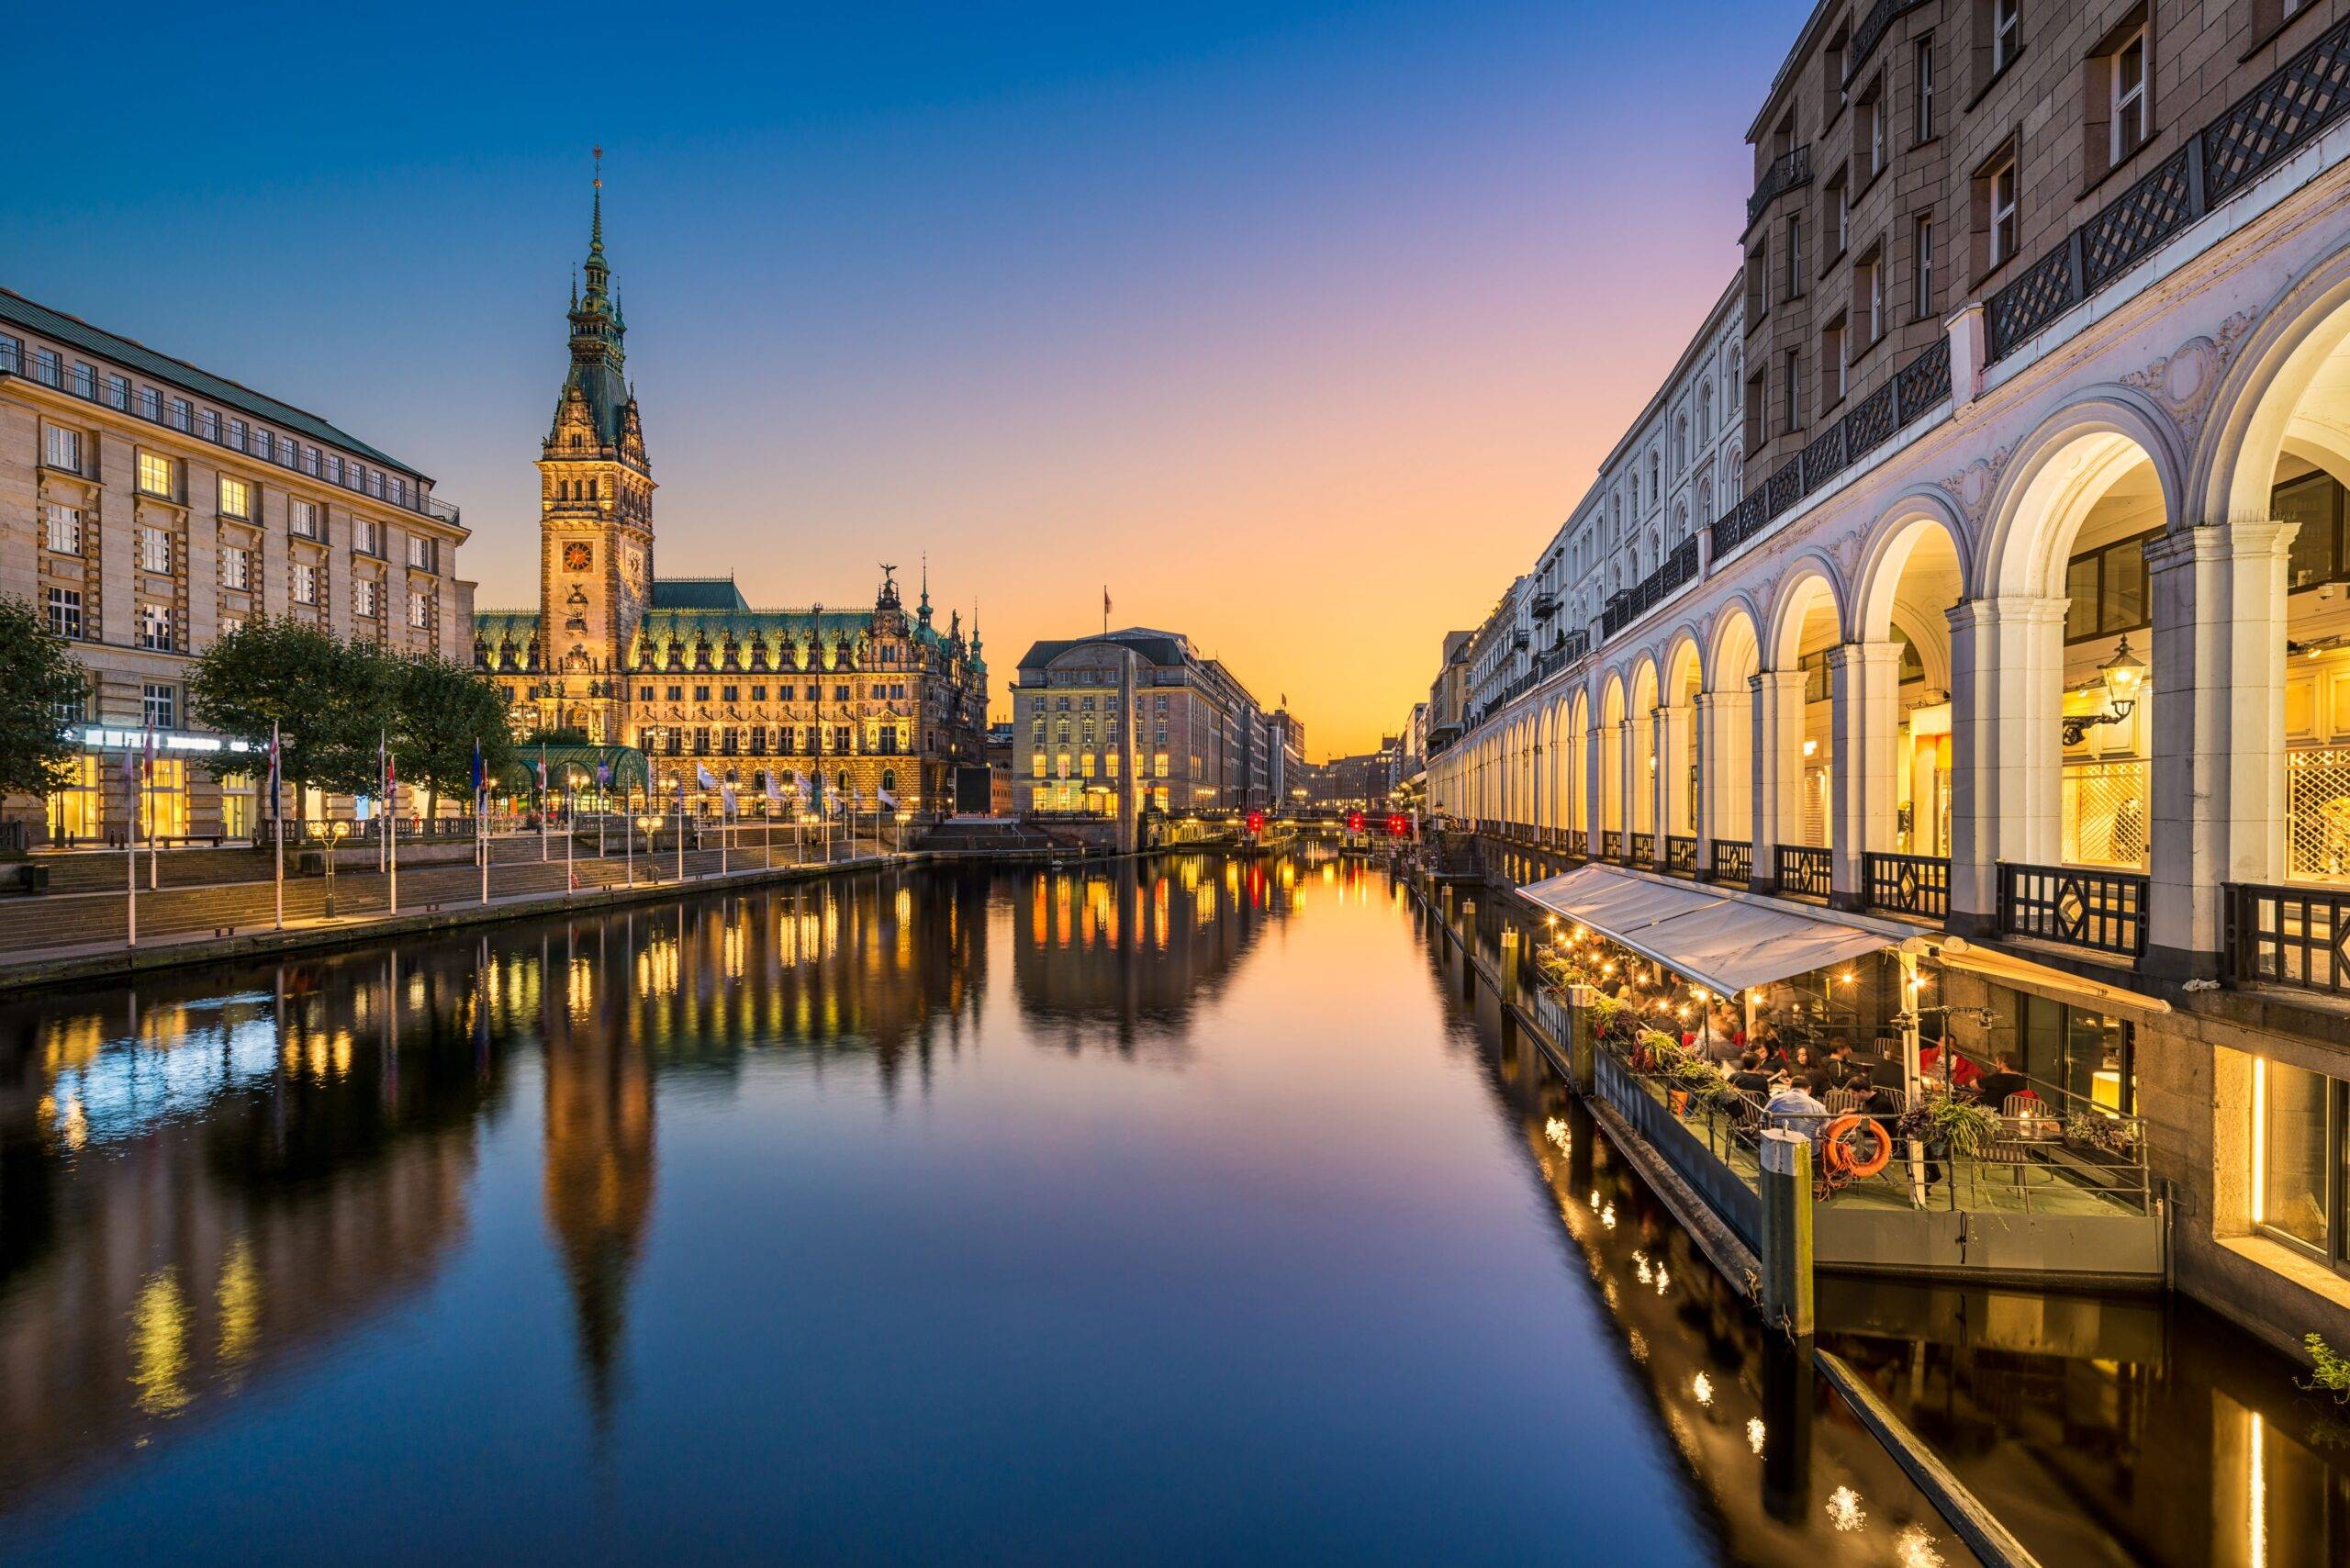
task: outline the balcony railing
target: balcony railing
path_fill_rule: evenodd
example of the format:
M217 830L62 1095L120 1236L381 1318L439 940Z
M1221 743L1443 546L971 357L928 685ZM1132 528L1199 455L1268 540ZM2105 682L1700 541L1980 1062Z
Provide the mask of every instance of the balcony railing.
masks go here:
M1751 843L1745 841L1718 839L1712 841L1710 876L1716 881L1746 883L1751 880Z
M2128 958L2141 956L2145 949L2148 879L2143 874L2087 868L2024 865L2001 862L1998 870L1998 924L2002 935L2025 936Z
M1612 861L1621 861L1624 857L1624 834L1618 830L1605 830L1602 835L1602 854L1604 858Z
M1893 21L1900 16L1922 4L1924 0L1878 0L1854 27L1850 37L1840 84L1846 88L1857 78Z
M242 444L229 438L241 422L216 419L186 403L133 396L129 383L106 380L93 367L47 360L12 340L0 340L0 376L15 375L267 463L335 484L310 457L303 443L275 441L270 432L252 426ZM366 485L367 465L354 459L344 459L341 487L388 504L453 524L459 521L458 508L432 498L421 486L407 476L397 492L386 484L381 492Z
M1795 147L1767 166L1749 199L1747 227L1751 230L1773 200L1785 192L1808 183L1812 177L1808 145Z
M2350 887L2229 884L2225 887L2226 942L2232 980L2239 983L2271 983L2334 995L2350 994Z
M1665 867L1670 873L1693 877L1695 875L1697 841L1694 835L1672 834L1665 838L1666 856Z
M1631 863L1642 867L1652 866L1655 860L1656 838L1652 833L1635 832L1630 835Z
M1602 610L1603 632L1611 635L1698 575L1699 555L1696 539L1693 536L1677 546L1658 568L1634 587L1613 595Z
M1995 363L2308 143L2350 110L2350 17L2335 24L2211 121L1986 302L1986 355Z
M1563 634L1560 646L1562 665L1572 664L1588 655L1590 649L1590 636L1587 629L1578 629Z
M1531 615L1538 620L1546 620L1556 614L1559 603L1557 594L1548 591L1536 593L1531 601Z
M1775 846L1775 861L1778 890L1781 894L1825 899L1830 895L1832 859L1830 850L1824 847L1780 845Z
M1869 909L1941 920L1948 916L1950 898L1950 865L1947 857L1871 852L1863 855L1865 894Z

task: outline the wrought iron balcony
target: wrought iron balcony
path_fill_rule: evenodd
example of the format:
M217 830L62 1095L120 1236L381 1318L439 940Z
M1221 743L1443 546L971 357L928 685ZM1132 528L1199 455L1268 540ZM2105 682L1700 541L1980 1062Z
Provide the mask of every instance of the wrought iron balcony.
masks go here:
M1806 144L1790 150L1767 166L1749 199L1747 227L1751 230L1772 201L1781 194L1808 183L1812 179L1809 145Z
M1555 614L1559 606L1558 596L1553 592L1545 590L1537 593L1531 600L1531 615L1538 620L1547 620Z
M1878 0L1855 26L1850 38L1840 85L1848 88L1860 73L1894 20L1922 4L1925 0Z

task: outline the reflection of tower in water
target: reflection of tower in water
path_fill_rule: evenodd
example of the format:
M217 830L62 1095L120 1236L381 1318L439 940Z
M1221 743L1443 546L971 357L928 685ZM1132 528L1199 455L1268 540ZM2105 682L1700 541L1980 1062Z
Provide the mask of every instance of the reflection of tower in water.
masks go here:
M649 1225L654 1186L654 1084L648 1050L617 1003L618 974L602 961L603 935L598 928L594 1002L585 1007L554 1005L556 995L569 988L548 988L551 1004L543 1008L545 1072L543 1181L546 1211L573 1297L579 1351L597 1419L609 1414L624 1334L629 1282ZM584 955L573 953L565 968L577 975Z

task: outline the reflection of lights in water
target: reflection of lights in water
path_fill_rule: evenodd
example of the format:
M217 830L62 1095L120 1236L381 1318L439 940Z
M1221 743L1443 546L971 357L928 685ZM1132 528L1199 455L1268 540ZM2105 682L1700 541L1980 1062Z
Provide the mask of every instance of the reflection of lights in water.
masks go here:
M1841 1532L1853 1532L1862 1529L1867 1519L1859 1495L1850 1485L1840 1485L1828 1497L1826 1508L1834 1528Z
M173 1271L167 1267L151 1276L142 1286L133 1309L131 1338L131 1380L139 1390L138 1407L150 1414L171 1416L185 1406L191 1396L185 1383L188 1369L185 1307Z
M1661 1264L1656 1271L1655 1285L1658 1294L1662 1296L1667 1293L1670 1287L1671 1277L1667 1269Z
M258 1336L260 1315L260 1280L248 1238L241 1235L231 1245L225 1259L217 1294L219 1316L219 1359L225 1365L236 1365L250 1357Z
M1604 1294L1611 1312L1617 1309L1619 1304L1619 1291L1616 1282L1612 1278L1604 1282Z
M1611 1230L1617 1226L1617 1218L1615 1205L1609 1201L1601 1211L1601 1219L1606 1227Z
M1633 1255L1636 1279L1643 1285L1651 1284L1653 1278L1653 1274L1651 1267L1644 1253L1636 1250Z
M1922 1526L1914 1523L1905 1527L1897 1534L1894 1543L1897 1562L1900 1568L1946 1568L1946 1560L1938 1548L1931 1534Z
M1701 1371L1694 1375L1692 1381L1692 1394L1701 1406L1710 1407L1714 1397L1714 1387L1708 1375Z
M1590 1194L1587 1205L1595 1210L1599 1209L1602 1205L1602 1196L1598 1190L1595 1189Z
M1764 1421L1758 1417L1750 1418L1746 1425L1746 1434L1751 1450L1757 1458L1763 1454L1766 1442L1767 1429Z
M1649 1347L1644 1336L1639 1330L1634 1328L1629 1335L1628 1347L1636 1361L1645 1363L1649 1355Z
M2265 1417L2255 1413L2250 1419L2247 1537L2248 1559L2255 1568L2266 1568L2267 1561L2265 1435Z
M1571 1136L1567 1126L1561 1118L1552 1117L1546 1122L1544 1131L1545 1137L1563 1153L1571 1152Z

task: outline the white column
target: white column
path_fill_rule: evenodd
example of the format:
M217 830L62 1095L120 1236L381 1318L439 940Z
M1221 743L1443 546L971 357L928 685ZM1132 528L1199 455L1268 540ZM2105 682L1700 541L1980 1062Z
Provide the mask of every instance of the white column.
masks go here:
M1760 671L1751 681L1753 701L1752 797L1755 810L1752 835L1752 876L1758 889L1776 889L1776 846L1802 843L1802 743L1805 737L1805 673L1795 671Z
M2188 529L2147 542L2154 625L2150 702L2152 826L2148 965L2162 973L2209 978L2218 973L2224 944L2222 883L2274 881L2283 873L2287 572L2289 545L2299 525L2264 521Z
M1960 603L1945 612L1952 630L1953 684L1952 852L1952 930L1979 935L1996 928L1998 862L2053 864L2061 855L2063 633L2065 599L2009 596Z
M1751 839L1755 817L1752 770L1753 742L1752 691L1743 683L1737 688L1704 693L1700 722L1703 727L1710 714L1710 728L1703 730L1701 789L1705 802L1703 832L1708 843L1701 848L1701 865L1710 867L1710 841L1716 838L1735 841Z
M1628 858L1631 856L1631 835L1639 830L1639 813L1637 808L1639 763L1638 739L1638 721L1628 714L1618 724L1618 798L1623 855Z
M1691 760L1696 770L1697 787L1695 814L1689 830L1695 838L1695 865L1700 877L1710 871L1712 840L1717 834L1718 821L1715 772L1720 766L1720 741L1718 731L1721 710L1713 692L1700 691L1692 696L1690 736Z
M1698 831L1695 818L1703 812L1690 801L1690 770L1693 764L1694 712L1690 704L1680 704L1660 709L1658 814L1661 834L1689 835Z
M1897 836L1897 748L1899 644L1889 642L1843 644L1830 651L1832 750L1831 797L1831 902L1844 909L1865 907L1864 852L1893 850Z

